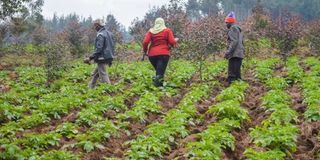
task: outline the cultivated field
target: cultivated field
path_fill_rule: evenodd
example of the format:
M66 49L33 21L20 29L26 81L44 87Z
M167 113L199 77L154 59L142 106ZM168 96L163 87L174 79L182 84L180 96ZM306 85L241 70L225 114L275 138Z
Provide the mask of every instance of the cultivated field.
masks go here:
M313 57L306 58L290 57L285 65L281 59L246 60L243 69L243 81L227 86L225 81L227 65L226 61L207 62L203 70L202 81L194 63L187 61L171 61L166 74L166 83L164 88L154 88L152 84L153 69L148 62L116 63L109 70L113 85L100 85L96 90L89 90L87 86L93 66L86 65L79 63L74 63L71 68L62 72L62 78L55 81L48 87L46 83L45 68L35 67L0 65L0 78L1 93L0 98L0 159L12 160L19 159L64 160L83 159L87 160L104 159L182 159L207 160L229 159L272 160L292 159L297 160L315 160L320 158L320 59Z

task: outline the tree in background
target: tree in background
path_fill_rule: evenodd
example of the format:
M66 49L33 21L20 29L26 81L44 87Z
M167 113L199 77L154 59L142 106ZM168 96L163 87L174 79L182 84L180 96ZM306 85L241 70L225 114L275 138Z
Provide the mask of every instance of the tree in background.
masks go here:
M130 33L137 42L141 43L144 37L144 36L153 25L156 18L160 17L164 19L166 23L167 27L171 28L176 36L178 37L182 37L183 35L184 29L186 25L189 22L186 14L183 8L183 4L181 0L171 0L168 6L155 7L148 11L142 20L140 20L137 18L132 22L132 26L130 28Z
M0 20L4 20L22 12L22 13L27 11L30 10L35 13L32 15L37 15L39 19L41 17L42 17L40 13L41 13L41 8L43 5L43 0L1 0L0 3Z
M198 1L199 0L188 0L186 4L186 13L190 19L191 18L194 22L197 18L198 20L201 16L200 9L200 5Z
M123 36L121 31L123 27L116 19L114 16L115 15L109 14L106 19L106 21L105 25L106 29L110 31L113 35L115 39L116 42L121 44L122 42L123 44Z
M316 54L314 55L320 56L320 20L316 20L312 22L311 21L308 28L307 37L310 43L310 46L313 51Z
M11 40L15 43L30 41L30 35L37 27L41 26L43 21L43 17L41 14L42 10L41 9L43 5L43 0L2 0L0 3L1 6L0 11L0 26L7 26L3 31L0 36L0 45L2 45L1 41L2 42L5 38L12 37ZM8 40L5 41L8 42Z
M70 44L71 54L76 57L81 57L84 53L84 32L78 20L73 20L75 21L70 22L68 26L64 29L66 30L64 31L67 37L67 42L71 43Z
M269 37L275 40L275 45L278 45L278 49L279 48L284 61L286 61L288 56L289 56L291 50L297 46L299 38L301 37L303 33L303 29L301 21L299 17L291 14L292 13L286 12L282 14L284 15L280 17L279 17L274 21L273 25L269 31Z
M47 43L49 40L48 30L42 26L38 26L34 31L32 35L32 38L35 45L40 46L46 44L47 44Z
M245 42L246 54L250 57L255 57L253 56L259 54L263 55L265 51L266 47L270 47L270 46L266 44L268 40L264 37L266 37L267 30L268 31L272 24L272 20L269 14L262 5L261 0L258 0L257 4L256 5L252 10L252 14L242 23L244 32L245 37L246 35ZM266 52L268 52L267 49Z
M193 23L189 24L184 32L185 36L182 39L180 43L181 44L179 48L183 54L186 58L194 61L199 64L199 73L202 80L202 72L204 67L204 63L210 55L217 53L226 47L226 36L225 27L223 21L224 17L218 16L213 17L205 17L198 21Z
M69 46L64 39L65 38L61 38L61 34L59 34L50 39L49 43L46 46L44 51L46 58L45 66L46 70L47 80L47 84L48 86L57 79L61 77L61 71L66 68L66 60L68 59L69 51Z
M199 1L200 5L200 9L202 13L203 14L207 16L212 16L218 14L219 11L218 4L220 1L221 0L201 0Z

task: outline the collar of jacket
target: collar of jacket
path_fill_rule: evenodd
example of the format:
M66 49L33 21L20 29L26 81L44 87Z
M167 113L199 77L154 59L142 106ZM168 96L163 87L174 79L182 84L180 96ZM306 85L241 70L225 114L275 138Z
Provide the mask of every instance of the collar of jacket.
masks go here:
M242 30L240 26L235 23L232 23L230 29L229 27L229 32L233 27L237 27L235 28L239 29L240 32L242 32Z
M106 29L104 28L106 27L103 27L97 32L100 32Z

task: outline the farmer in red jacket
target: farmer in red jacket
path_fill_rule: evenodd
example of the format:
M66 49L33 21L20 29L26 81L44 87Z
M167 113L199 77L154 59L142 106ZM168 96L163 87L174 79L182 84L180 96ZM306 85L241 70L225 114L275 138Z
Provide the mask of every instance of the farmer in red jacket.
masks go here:
M164 19L160 18L157 18L154 25L145 36L143 43L143 49L144 53L148 56L151 63L156 71L156 75L154 79L154 86L159 87L163 86L164 76L170 57L170 49L171 47L176 45L178 40L178 38L174 38L174 34L173 34L172 30L166 27Z

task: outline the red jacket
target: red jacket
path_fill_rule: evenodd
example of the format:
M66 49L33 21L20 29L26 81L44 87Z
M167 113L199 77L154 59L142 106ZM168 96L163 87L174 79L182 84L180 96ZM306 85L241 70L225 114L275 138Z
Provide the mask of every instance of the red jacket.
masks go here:
M170 46L175 46L177 42L175 40L173 33L171 29L168 28L157 34L153 34L150 32L148 32L145 36L143 43L143 49L146 54L148 52L148 55L149 57L161 55L170 55ZM148 51L148 47L150 43L150 46L149 51Z

